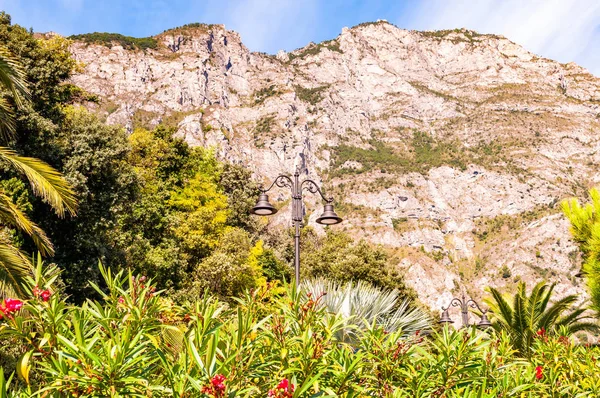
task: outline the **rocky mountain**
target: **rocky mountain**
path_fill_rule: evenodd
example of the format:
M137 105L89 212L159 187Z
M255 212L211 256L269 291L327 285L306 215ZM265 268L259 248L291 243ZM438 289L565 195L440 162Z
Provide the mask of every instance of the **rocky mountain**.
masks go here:
M298 166L303 175L321 181L333 196L346 222L336 227L388 247L423 302L437 309L462 289L479 298L485 285L513 288L519 280L533 282L542 279L558 282L557 293L583 293L582 281L574 276L579 270L578 254L558 205L565 196L582 195L599 180L600 80L575 64L563 64L534 55L504 37L463 30L424 32L402 30L384 21L345 28L336 39L273 55L248 51L237 34L220 25L195 24L170 30L146 40L144 46L113 41L98 42L82 36L72 44L72 52L83 68L72 82L101 98L100 104L88 104L111 124L120 124L131 130L137 126L170 125L192 145L214 146L220 157L247 165L265 182ZM310 225L322 210L313 196L306 209ZM290 214L282 210L273 223L287 224ZM289 196L281 190L273 198L284 202Z

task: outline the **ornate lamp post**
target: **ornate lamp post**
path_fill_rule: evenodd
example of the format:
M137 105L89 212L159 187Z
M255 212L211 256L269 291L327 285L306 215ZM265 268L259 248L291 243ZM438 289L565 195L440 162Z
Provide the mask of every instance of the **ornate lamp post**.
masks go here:
M440 324L447 324L455 322L450 319L448 311L450 307L461 307L462 323L462 327L466 327L470 326L469 321L469 307L478 309L482 313L480 322L476 325L481 328L485 329L491 326L491 322L487 318L487 310L482 310L478 303L471 298L467 299L463 293L462 299L458 298L453 298L450 303L446 308L442 307L443 312L441 317L439 321Z
M300 174L298 169L292 177L285 175L278 175L268 189L261 189L261 193L256 204L251 211L252 214L264 216L274 215L278 210L269 203L267 194L274 186L290 188L292 199L292 219L295 229L295 278L296 288L299 284L300 274L300 230L303 218L303 189L313 193L318 193L325 202L324 211L320 217L316 220L317 223L325 225L332 225L340 223L342 220L335 212L332 203L334 199L325 197L322 191L315 182L309 179L300 182Z

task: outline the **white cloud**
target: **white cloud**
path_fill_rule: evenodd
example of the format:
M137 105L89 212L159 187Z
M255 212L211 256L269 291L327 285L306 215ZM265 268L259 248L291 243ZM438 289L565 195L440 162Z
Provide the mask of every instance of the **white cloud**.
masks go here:
M529 50L542 56L564 62L576 61L600 76L600 58L589 53L596 48L600 37L600 2L596 0L483 0L473 1L451 0L428 0L421 3L412 11L410 23L417 29L450 29L463 27L481 32L501 34Z

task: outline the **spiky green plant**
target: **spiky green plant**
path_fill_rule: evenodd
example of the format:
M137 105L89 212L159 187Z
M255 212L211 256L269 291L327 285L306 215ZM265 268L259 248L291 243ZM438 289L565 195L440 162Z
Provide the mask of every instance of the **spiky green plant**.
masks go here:
M562 207L564 213L571 223L570 231L575 241L579 246L584 258L582 271L585 276L587 287L590 295L592 308L600 317L600 193L596 188L592 188L589 193L591 201L582 206L576 198L572 198L563 202Z
M77 203L74 193L69 185L59 172L47 164L35 158L20 156L14 151L6 147L0 147L0 163L15 170L27 179L34 194L50 205L61 218L67 213L74 215L77 207ZM22 106L29 98L25 78L25 74L18 60L9 53L4 47L0 47L0 86L3 91L12 95L12 103L5 95L0 95L0 136L7 138L13 136L16 130L14 117L16 108ZM31 264L27 256L18 249L8 237L0 237L0 297L10 294L21 295L24 278L31 274ZM0 225L14 228L30 236L39 251L45 255L53 255L53 246L43 230L28 218L5 192L0 189Z
M345 323L345 327L340 330L339 339L346 341L351 341L356 337L356 332L374 326L382 327L389 332L400 332L404 338L415 334L418 330L425 331L429 329L429 316L418 307L412 306L408 299L402 299L397 290L383 290L362 281L356 283L352 282L341 284L320 278L304 281L301 286L301 290L313 300L317 300L317 304L332 313L341 315Z
M492 316L492 324L495 330L507 332L514 346L522 354L529 357L535 338L554 333L562 326L571 334L582 331L598 331L598 326L586 313L586 308L576 305L579 298L575 295L569 295L553 302L551 300L555 284L549 285L544 282L537 283L528 296L526 289L526 284L522 282L518 286L517 292L511 297L502 294L496 288L487 288L492 297L485 300L490 309Z

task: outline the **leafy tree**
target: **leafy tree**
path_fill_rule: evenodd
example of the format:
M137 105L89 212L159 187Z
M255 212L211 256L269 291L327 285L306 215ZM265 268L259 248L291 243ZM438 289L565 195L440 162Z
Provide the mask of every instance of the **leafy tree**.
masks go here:
M130 150L125 131L118 127L105 125L94 115L82 108L69 106L64 108L60 126L46 141L47 145L52 147L52 159L71 183L80 203L78 217L61 220L49 216L41 206L35 206L34 217L38 219L55 244L56 252L53 261L66 271L62 275L69 288L69 293L82 299L86 294L95 294L87 280L98 281L99 275L95 266L99 260L108 265L124 264L124 256L119 246L120 237L116 227L119 215L129 211L131 204L137 197L139 187L138 178L132 166L127 163L126 157Z
M542 337L546 334L556 333L560 327L566 328L568 333L572 334L581 331L598 331L598 325L590 321L585 309L575 305L578 299L577 295L569 295L551 303L551 299L555 284L549 285L543 282L538 283L528 296L525 283L521 282L518 287L517 292L512 298L503 296L498 290L492 287L488 288L492 297L486 301L492 315L492 326L498 331L503 331L508 334L514 346L522 355L529 356L536 337Z
M571 223L570 231L575 241L583 254L584 261L582 271L585 276L587 285L591 300L591 307L600 317L600 193L597 188L590 189L590 197L591 201L585 205L581 205L577 199L573 198L562 203L562 208L564 213Z
M324 238L317 238L313 231L305 228L303 246L301 253L301 269L305 277L324 277L338 282L365 281L377 287L388 289L397 289L401 297L415 297L415 293L404 283L404 277L389 264L389 255L380 247L371 245L363 240L356 242L346 233L329 231Z
M219 174L219 183L223 188L224 193L227 197L228 206L229 212L227 221L228 225L239 227L251 232L255 232L259 229L258 225L259 221L256 217L252 216L250 212L256 201L260 192L259 186L252 178L251 172L246 168L237 164L225 163L222 168Z

